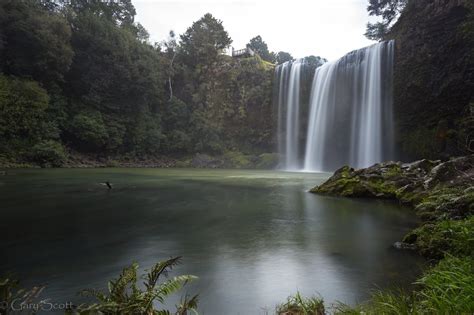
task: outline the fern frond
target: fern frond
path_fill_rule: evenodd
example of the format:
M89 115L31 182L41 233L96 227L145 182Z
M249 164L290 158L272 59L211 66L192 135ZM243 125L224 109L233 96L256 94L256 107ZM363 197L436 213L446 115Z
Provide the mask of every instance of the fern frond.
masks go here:
M153 291L161 275L167 276L168 271L169 271L175 266L180 263L181 257L182 256L178 256L178 257L171 258L165 261L159 262L153 266L149 272L147 274L145 278L146 282L144 282L145 288L146 286L147 291Z
M110 281L109 289L112 300L119 302L127 300L127 289L128 285L132 285L136 284L137 278L138 263L134 263L130 266L124 268L118 279L114 281Z
M187 312L191 310L195 312L196 315L197 313L197 311L196 311L198 303L198 295L194 295L191 299L188 300L188 298L186 295L180 305L177 306L177 315L187 315Z
M93 297L100 301L101 302L105 302L108 300L106 294L105 295L102 291L94 289L84 289L79 292L79 295L85 297Z

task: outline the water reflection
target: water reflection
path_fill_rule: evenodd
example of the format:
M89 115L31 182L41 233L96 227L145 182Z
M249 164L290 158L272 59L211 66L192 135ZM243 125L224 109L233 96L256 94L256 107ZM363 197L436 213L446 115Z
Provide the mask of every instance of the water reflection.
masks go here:
M318 292L329 302L339 300L351 303L366 298L369 290L377 285L383 287L399 282L406 285L413 279L418 261L415 257L390 250L389 245L400 238L414 222L411 212L391 203L323 197L307 193L307 189L322 181L326 175L244 171L172 170L118 170L76 170L24 171L8 177L0 188L0 201L5 207L1 215L0 228L8 235L3 243L9 258L0 261L0 271L15 271L26 284L48 284L48 298L68 299L81 289L88 287L104 287L107 280L117 275L122 267L137 260L145 269L158 260L174 255L184 255L184 263L176 272L198 275L200 279L189 289L201 295L200 311L206 314L262 314L264 309L273 310L275 305L297 290L308 295ZM109 192L96 184L105 178L114 183L114 189Z

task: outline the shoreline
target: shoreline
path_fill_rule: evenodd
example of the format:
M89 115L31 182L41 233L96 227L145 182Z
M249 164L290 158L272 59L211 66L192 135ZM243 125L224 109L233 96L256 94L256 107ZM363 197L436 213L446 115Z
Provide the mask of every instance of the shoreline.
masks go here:
M410 163L390 162L379 163L367 168L356 170L348 166L341 167L324 183L311 189L310 193L339 197L394 200L410 207L420 219L420 224L404 236L402 240L392 246L398 249L414 251L426 258L431 266L414 284L414 290L410 292L381 290L375 291L369 300L352 307L342 303L334 308L334 314L430 314L434 313L445 314L470 314L474 312L474 275L472 267L474 263L474 155L449 159L444 162L424 159Z
M193 155L178 155L146 156L139 158L131 156L109 156L107 157L93 156L77 153L70 153L67 160L60 165L44 164L35 163L27 161L17 161L4 159L0 159L0 169L3 170L25 168L103 168L111 167L134 168L181 168L236 169L259 169L266 170L275 168L278 164L279 158L279 154L273 152L256 154L246 154L236 151L229 151L219 155L211 155L203 153L197 153Z

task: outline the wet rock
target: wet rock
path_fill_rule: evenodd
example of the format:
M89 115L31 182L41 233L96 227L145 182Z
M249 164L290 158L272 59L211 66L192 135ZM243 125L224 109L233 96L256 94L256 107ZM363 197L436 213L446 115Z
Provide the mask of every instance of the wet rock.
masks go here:
M406 249L415 249L421 254L427 257L434 258L442 257L445 252L450 253L466 252L466 243L472 242L472 237L467 235L472 229L474 209L474 155L451 159L444 162L439 161L423 160L405 164L390 162L376 164L368 168L355 170L348 166L341 167L327 181L311 190L312 193L346 197L355 197L395 199L414 208L423 225L405 236L403 240L394 244L393 248Z
M401 250L415 250L416 248L417 247L413 244L410 244L398 241L399 242L395 242L392 246L396 249Z

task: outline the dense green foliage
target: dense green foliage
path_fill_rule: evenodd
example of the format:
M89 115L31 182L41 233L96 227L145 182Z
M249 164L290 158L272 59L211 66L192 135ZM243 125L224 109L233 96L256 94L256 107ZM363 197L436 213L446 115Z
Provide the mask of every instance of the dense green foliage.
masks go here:
M290 53L282 51L274 52L270 51L267 44L260 35L258 35L251 39L247 45L247 47L253 50L257 54L264 60L276 64L281 64L285 62L290 61L294 59ZM322 60L322 58L318 57Z
M126 156L133 159L160 155L187 156L202 153L222 155L229 150L256 155L271 151L273 122L271 101L274 54L263 50L253 58L235 59L224 53L232 42L221 21L208 14L192 24L178 40L172 31L168 40L158 44L149 44L147 31L134 20L136 12L130 0L106 1L73 0L69 1L8 0L0 2L0 160L21 163L33 163L45 166L60 166L67 158L67 154L84 154L98 158ZM291 58L290 54L281 56L281 61Z
M260 35L258 35L250 40L250 42L246 45L259 55L262 59L267 61L272 62L275 60L275 54L269 51L267 44L265 43Z
M97 299L97 303L90 305L81 305L79 308L80 313L89 314L94 314L98 313L105 314L155 314L168 315L173 313L167 310L159 310L155 304L164 304L166 297L182 289L188 282L193 281L197 277L186 275L176 276L170 279L166 279L169 271L180 262L180 256L156 263L147 273L140 278L137 273L139 265L135 263L128 267L124 268L122 272L118 278L109 282L107 293L92 289L81 291L82 295L91 296ZM190 298L185 297L173 314L182 315L186 315L188 310L194 310L197 306L197 295ZM144 289L138 283L138 279L144 279Z
M438 161L422 160L406 164L391 162L379 163L368 168L355 170L347 166L339 169L328 181L310 191L317 193L349 197L364 197L396 199L400 202L413 206L422 223L419 227L408 233L401 242L397 242L395 248L415 250L436 264L430 269L415 283L410 291L376 291L368 301L353 307L342 304L336 305L334 314L445 314L472 314L474 310L474 236L474 190L472 186L472 174L474 174L474 155L455 158L444 162Z
M367 24L367 30L365 34L366 37L373 40L382 40L388 32L392 24L396 19L407 4L409 0L369 0L369 4L367 8L368 11L371 16L378 16L382 18L382 21Z
M428 257L440 258L446 255L446 254L460 256L474 256L474 216L471 216L464 220L446 220L428 223L416 229L403 238L406 240L415 239L414 244L420 249L420 253Z
M363 314L374 315L383 314L398 315L402 314L407 315L430 314L471 314L474 310L474 303L472 297L474 294L474 276L472 259L468 257L461 258L449 257L444 259L435 267L427 271L415 284L419 286L419 290L409 293L402 291L376 291L368 302L352 307L342 304L337 305L334 314L343 314L350 315Z
M80 292L80 295L93 298L97 301L92 304L85 303L78 306L73 305L72 302L62 303L55 303L56 307L53 311L62 311L67 314L127 314L186 315L190 311L195 311L198 303L198 296L184 296L174 312L164 309L158 309L164 304L167 297L183 289L185 285L198 278L190 275L182 275L169 278L168 273L181 261L181 257L175 257L157 263L140 278L137 272L139 267L136 263L123 269L118 278L110 281L108 285L108 292L92 289L86 289ZM19 288L19 281L8 278L0 278L0 298L2 305L0 310L2 314L18 313L19 303L28 303L44 311L51 311L49 299L42 299L41 293L45 287L34 287L29 290ZM143 283L137 282L143 279Z

